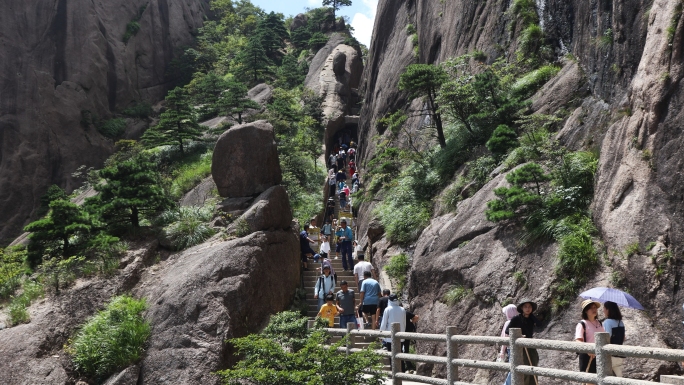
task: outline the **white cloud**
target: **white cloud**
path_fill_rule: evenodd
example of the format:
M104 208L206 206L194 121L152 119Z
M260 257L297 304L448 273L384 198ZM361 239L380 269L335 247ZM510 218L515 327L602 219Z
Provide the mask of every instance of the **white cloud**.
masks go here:
M310 6L320 6L320 0L308 0L309 7Z
M356 13L353 18L351 24L354 29L354 36L363 44L370 47L375 18L378 4L378 0L362 0L364 5L369 9L362 13Z

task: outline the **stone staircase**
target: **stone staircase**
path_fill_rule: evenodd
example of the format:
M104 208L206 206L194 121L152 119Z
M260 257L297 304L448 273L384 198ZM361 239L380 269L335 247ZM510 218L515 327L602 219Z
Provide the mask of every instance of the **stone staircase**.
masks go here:
M306 290L307 302L309 308L307 314L310 320L314 319L318 313L318 300L313 298L315 286L319 276L321 275L321 264L310 260L309 265L309 270L303 272L303 277L304 289ZM330 260L334 270L337 274L337 284L334 292L341 290L339 284L341 281L346 280L350 290L354 290L358 305L359 293L357 285L352 271L343 272L342 259L334 259L334 251ZM370 337L354 336L354 348L363 348L367 347L378 339ZM390 372L389 362L389 358L385 357L383 361L385 365L384 369ZM339 341L342 337L334 336L331 340L332 343ZM335 328L339 327L339 317L335 317Z

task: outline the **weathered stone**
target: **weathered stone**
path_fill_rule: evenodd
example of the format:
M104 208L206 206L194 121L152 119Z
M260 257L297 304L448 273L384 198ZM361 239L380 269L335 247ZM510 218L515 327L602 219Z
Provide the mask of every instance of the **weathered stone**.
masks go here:
M253 101L263 106L271 99L272 95L273 88L269 85L263 83L255 86L249 90L247 96Z
M293 31L302 27L306 26L308 21L308 17L305 14L301 13L299 14L298 14L294 17L290 26L290 30Z
M217 240L196 246L170 258L167 262L138 294L148 299L150 306L147 316L153 326L148 348L141 364L141 382L147 384L219 384L218 380L212 373L234 359L230 345L225 340L260 330L268 320L272 313L285 309L299 283L298 243L296 237L290 231L256 232L247 237L228 241Z
M212 162L212 175L221 197L244 197L260 193L282 181L282 174L279 162L273 127L264 120L233 127L220 136L214 150Z
M230 212L240 210L246 210L251 204L251 202L255 199L251 197L242 197L238 198L228 198L224 200L217 205L217 209L224 212Z
M0 154L0 239L17 236L38 206L40 197L52 183L71 191L81 183L70 175L82 164L98 167L113 150L113 142L100 134L93 125L83 127L81 120L86 111L105 119L127 106L134 100L146 100L153 103L163 98L170 84L166 74L169 62L182 51L178 49L192 42L195 31L202 25L205 12L209 10L208 0L151 0L147 1L61 0L21 6L7 2L0 3L0 33L3 43L0 49L0 73L12 75L0 77L2 96L0 103ZM122 41L126 23L134 19L143 5L147 6L140 16L140 31L126 43Z
M140 371L140 369L137 365L133 365L114 375L107 379L103 385L135 385L138 383L138 379Z
M532 98L532 110L540 114L551 114L556 112L562 107L567 108L573 100L579 100L589 92L586 79L577 61L567 60L559 73L539 90Z
M211 176L204 179L201 183L184 195L180 202L180 206L203 206L211 199L215 197L215 193L216 185Z
M273 229L280 230L288 229L291 225L292 217L289 199L287 192L283 186L274 186L269 189L256 198L251 206L240 218L248 223L252 231L257 231ZM233 223L234 226L239 220Z

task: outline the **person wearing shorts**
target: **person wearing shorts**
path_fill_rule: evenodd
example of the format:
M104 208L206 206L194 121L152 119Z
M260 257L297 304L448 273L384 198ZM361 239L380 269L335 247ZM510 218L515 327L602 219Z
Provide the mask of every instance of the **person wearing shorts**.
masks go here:
M360 290L360 297L361 309L364 316L365 322L368 326L375 330L377 326L377 318L376 314L381 290L379 283L374 279L373 279L370 271L364 271L364 278Z

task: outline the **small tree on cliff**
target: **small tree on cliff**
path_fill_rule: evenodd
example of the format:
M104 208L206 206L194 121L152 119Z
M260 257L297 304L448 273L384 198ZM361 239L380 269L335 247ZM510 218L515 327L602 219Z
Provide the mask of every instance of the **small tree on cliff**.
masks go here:
M400 78L399 86L400 90L407 91L410 98L424 98L427 105L426 109L430 114L437 132L437 137L439 144L442 148L446 147L446 142L443 129L443 125L437 98L438 92L441 87L448 79L448 75L441 67L428 64L413 64L408 66Z
M248 109L259 109L261 106L247 97L247 87L244 83L231 79L224 83L224 89L218 99L217 104L218 110L233 118L239 124L243 123L242 114Z
M159 123L154 127L146 131L141 140L148 146L173 145L178 145L180 149L181 154L184 154L184 142L190 140L196 140L200 138L202 134L201 126L197 122L196 114L193 108L190 104L186 93L182 87L177 87L169 92L166 98L166 111L161 114Z
M25 227L24 231L32 233L29 237L28 258L30 264L34 267L41 263L45 256L62 259L70 256L76 249L75 244L72 244L72 237L78 235L85 236L90 232L92 224L88 216L81 207L63 198L58 198L49 202L49 211L46 217L33 222Z
M140 154L134 157L116 163L105 168L100 171L100 176L104 179L104 183L96 184L95 189L100 192L99 196L92 198L89 203L92 207L99 207L103 218L108 224L116 226L127 222L135 228L139 228L141 215L159 212L164 209L169 208L172 204L160 182L161 177L154 169L154 165L145 154Z
M323 0L322 4L324 5L322 6L329 6L332 8L333 12L333 20L336 20L336 11L337 11L343 6L351 6L353 1L349 0ZM333 30L335 30L335 23L333 23Z
M245 48L240 53L237 58L237 60L241 66L240 70L243 76L255 83L257 83L260 78L269 72L269 67L272 63L267 54L267 53L262 44L260 35L256 34L256 35L251 36Z

